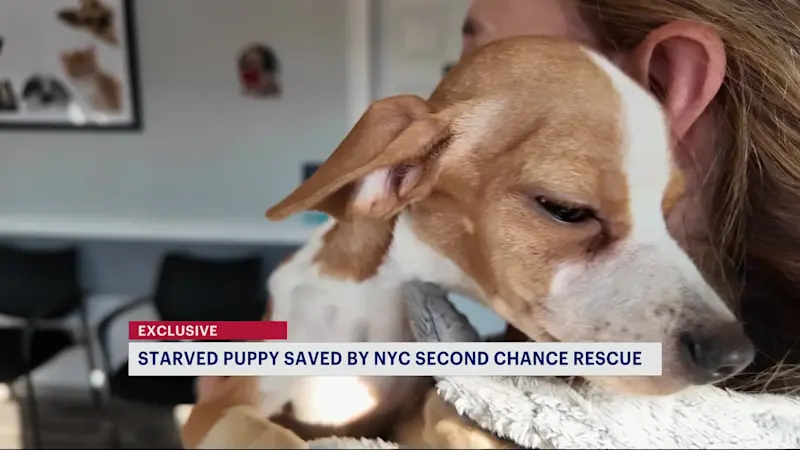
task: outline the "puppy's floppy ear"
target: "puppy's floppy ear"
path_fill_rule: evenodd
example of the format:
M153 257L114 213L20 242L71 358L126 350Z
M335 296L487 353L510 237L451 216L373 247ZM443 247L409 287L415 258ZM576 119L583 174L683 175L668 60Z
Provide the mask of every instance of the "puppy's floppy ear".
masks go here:
M450 138L451 124L462 108L455 106L434 114L426 101L419 97L406 95L391 97L373 103L339 146L310 178L285 199L267 211L267 217L272 220L280 220L303 210L318 210L339 219L357 215L379 218L393 217L404 207L427 196L432 188L438 173L438 153Z

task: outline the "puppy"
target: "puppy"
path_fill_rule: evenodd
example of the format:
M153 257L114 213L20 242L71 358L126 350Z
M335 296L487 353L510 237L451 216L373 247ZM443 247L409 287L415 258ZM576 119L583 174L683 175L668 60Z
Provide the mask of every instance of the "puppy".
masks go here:
M266 213L275 221L305 210L317 210L332 217L305 246L273 273L268 284L273 303L272 320L288 320L291 342L393 342L411 339L402 305L402 286L414 279L435 283L480 301L535 341L654 341L663 343L663 376L633 378L600 377L590 380L621 392L643 395L670 394L692 385L718 382L742 370L753 359L754 349L738 321L669 232L664 219L684 192L684 181L672 154L668 124L657 100L602 56L578 45L551 38L519 37L492 43L451 69L428 100L413 96L395 96L375 102L331 156L312 177ZM420 398L420 379L273 378L265 376L261 383L265 415L289 414L294 422L319 425L328 433L368 436L393 420L412 398Z

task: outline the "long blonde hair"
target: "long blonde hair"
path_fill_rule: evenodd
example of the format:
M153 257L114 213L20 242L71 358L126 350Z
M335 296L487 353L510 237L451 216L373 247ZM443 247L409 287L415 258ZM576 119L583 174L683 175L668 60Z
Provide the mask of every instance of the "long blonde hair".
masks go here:
M677 19L697 21L714 27L725 44L728 64L726 78L713 107L724 125L725 143L718 149L707 188L710 200L706 214L712 231L710 239L719 256L716 267L705 267L712 273L721 266L729 281L728 287L741 288L741 314L761 353L755 373L740 387L773 390L796 389L800 384L799 362L800 326L800 59L800 1L791 0L578 0L584 17L606 44L620 50L631 49L654 28Z

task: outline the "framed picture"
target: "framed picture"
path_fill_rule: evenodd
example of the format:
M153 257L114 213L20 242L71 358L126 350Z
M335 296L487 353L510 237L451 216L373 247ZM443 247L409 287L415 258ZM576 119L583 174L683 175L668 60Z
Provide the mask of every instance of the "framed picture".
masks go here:
M239 53L237 60L239 78L242 94L247 97L264 99L274 97L280 97L281 93L280 72L280 66L278 58L274 50L265 44L253 43L245 46Z
M0 3L0 129L135 130L142 128L133 5L133 0L3 0Z

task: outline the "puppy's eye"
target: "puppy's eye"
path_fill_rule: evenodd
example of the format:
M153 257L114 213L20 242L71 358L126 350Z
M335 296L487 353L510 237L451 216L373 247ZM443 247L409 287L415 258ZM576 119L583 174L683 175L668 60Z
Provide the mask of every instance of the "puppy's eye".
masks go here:
M539 196L534 199L545 211L558 220L567 223L582 223L595 217L594 213L591 209L582 207L575 207L561 204L542 196Z

